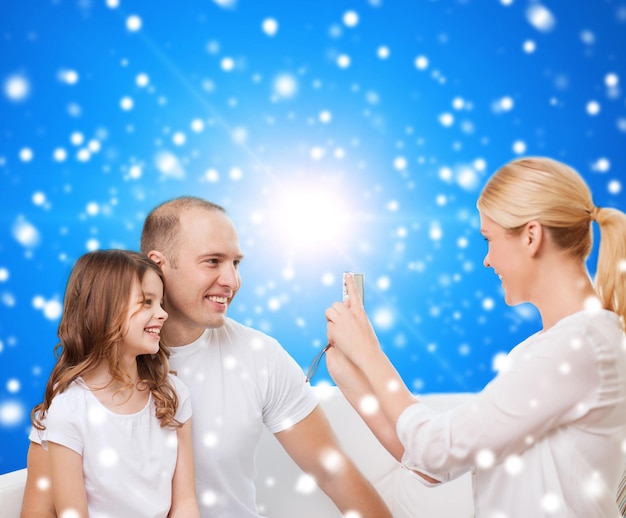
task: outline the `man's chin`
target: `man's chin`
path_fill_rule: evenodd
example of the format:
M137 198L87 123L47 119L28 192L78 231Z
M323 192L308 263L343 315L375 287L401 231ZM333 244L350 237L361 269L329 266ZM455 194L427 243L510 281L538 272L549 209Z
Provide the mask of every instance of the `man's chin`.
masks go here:
M208 320L206 323L206 327L210 329L215 328L219 328L225 325L226 319L227 318L225 313L222 315L212 315Z

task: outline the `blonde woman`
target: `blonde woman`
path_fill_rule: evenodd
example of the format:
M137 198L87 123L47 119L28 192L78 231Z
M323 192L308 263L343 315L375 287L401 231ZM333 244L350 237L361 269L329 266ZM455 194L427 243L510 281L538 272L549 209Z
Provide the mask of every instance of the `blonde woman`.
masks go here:
M626 344L623 331L626 317L626 215L616 209L595 207L588 186L572 168L548 158L523 158L505 165L488 181L478 201L482 234L489 245L483 264L498 275L508 306L529 302L539 310L543 328L515 347L508 356L506 365L483 391L471 397L468 402L447 412L435 412L415 399L381 349L351 279L347 282L350 301L335 304L326 311L330 349L326 360L332 377L389 451L409 469L418 473L427 485L445 482L471 470L473 477L476 516L493 518L586 517L617 517L616 492L624 464L626 429ZM586 260L592 247L592 224L595 220L601 232L595 286L586 270ZM362 411L359 403L364 395L375 395L381 409L372 415Z

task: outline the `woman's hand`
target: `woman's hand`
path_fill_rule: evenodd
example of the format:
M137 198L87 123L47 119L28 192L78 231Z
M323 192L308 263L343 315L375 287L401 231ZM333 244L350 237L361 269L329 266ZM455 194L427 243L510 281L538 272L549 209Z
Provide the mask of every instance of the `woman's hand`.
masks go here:
M346 275L346 283L349 299L345 302L335 302L331 308L327 309L325 315L327 319L327 331L329 343L338 349L352 362L360 368L360 362L365 360L368 353L379 349L379 344L371 324L365 312L352 275Z

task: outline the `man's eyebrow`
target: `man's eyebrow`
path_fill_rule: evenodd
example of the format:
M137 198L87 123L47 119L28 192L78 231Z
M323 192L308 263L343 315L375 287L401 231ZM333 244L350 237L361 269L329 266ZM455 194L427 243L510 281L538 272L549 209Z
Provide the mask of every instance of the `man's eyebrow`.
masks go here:
M231 257L230 254L226 254L221 252L207 252L199 255L199 259L211 258L228 259ZM237 254L232 258L239 261L243 260L244 256L243 254Z

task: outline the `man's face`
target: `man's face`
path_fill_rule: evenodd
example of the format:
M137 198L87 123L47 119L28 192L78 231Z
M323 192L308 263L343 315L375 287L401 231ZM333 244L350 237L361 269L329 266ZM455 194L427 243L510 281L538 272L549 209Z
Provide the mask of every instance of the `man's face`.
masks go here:
M197 208L191 208L182 213L180 219L179 248L173 251L175 268L166 258L161 265L166 281L165 308L169 315L166 330L168 346L184 345L197 339L206 328L216 328L224 325L228 307L242 284L238 266L242 258L237 232L231 220L224 213Z

